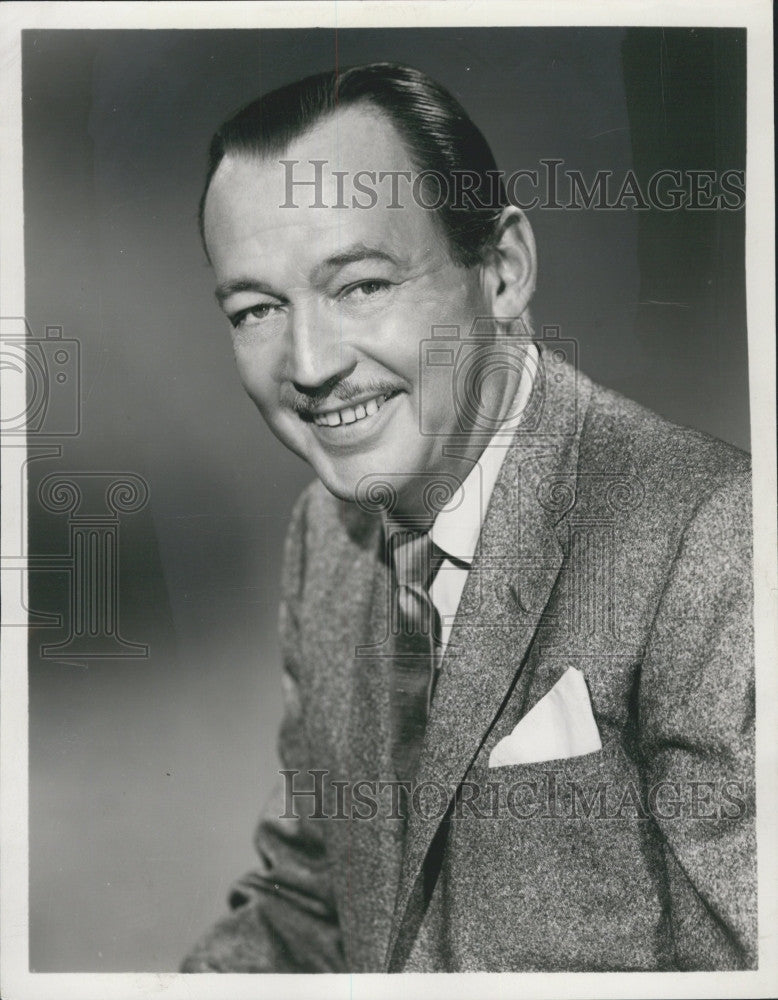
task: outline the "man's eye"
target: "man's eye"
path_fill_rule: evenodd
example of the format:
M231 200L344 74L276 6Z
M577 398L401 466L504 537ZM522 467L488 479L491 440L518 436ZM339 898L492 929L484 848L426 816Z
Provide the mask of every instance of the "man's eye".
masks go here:
M346 287L341 293L341 297L355 299L375 297L384 292L390 287L391 283L385 280L377 279L372 279L359 282Z
M282 307L276 303L261 303L238 312L230 317L230 321L233 328L245 327L267 319L274 314L275 311Z

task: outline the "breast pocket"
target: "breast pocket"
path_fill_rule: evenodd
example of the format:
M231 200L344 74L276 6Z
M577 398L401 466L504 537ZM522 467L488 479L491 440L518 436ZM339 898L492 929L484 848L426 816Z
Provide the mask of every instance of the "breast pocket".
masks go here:
M489 751L485 748L464 779L471 786L464 791L481 804L483 814L489 809L494 818L509 825L532 819L558 820L562 819L575 821L609 817L617 803L628 797L640 797L640 783L636 764L625 750L619 735L612 732L604 736L601 748L594 752L566 758L556 758L525 764L511 764L494 767L488 767Z

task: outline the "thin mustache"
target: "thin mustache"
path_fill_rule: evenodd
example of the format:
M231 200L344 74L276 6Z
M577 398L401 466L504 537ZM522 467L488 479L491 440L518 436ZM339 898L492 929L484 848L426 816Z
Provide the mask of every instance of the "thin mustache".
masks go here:
M383 380L373 380L359 384L353 382L348 379L344 379L333 386L326 386L304 394L293 390L289 391L285 400L286 405L293 409L304 419L311 419L314 413L325 401L333 399L346 404L353 399L366 396L391 395L397 391L397 386Z

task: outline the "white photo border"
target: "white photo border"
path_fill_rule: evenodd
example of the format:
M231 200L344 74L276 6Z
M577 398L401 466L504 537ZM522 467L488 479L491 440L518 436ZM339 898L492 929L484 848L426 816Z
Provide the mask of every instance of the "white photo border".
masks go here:
M761 997L778 995L778 746L774 735L778 728L778 576L776 560L776 479L773 80L772 7L768 0L555 0L469 3L456 1L339 2L44 3L10 2L1 4L0 186L2 266L0 270L0 311L3 316L25 316L22 189L21 32L25 29L111 29L317 27L339 28L463 26L589 26L738 27L747 29L747 140L746 267L751 430L754 482L756 663L757 667L757 759L760 967L750 972L649 973L403 974L401 989L408 996L467 998L483 995L586 998L663 997ZM136 973L30 973L28 937L28 769L27 654L25 629L3 626L0 686L0 858L2 870L0 991L9 1000L66 998L103 1000L163 995L171 1000L225 997L308 997L315 993L351 1000L394 995L400 984L395 977L372 975L269 976ZM21 497L7 486L15 482L21 446L2 449L2 549L26 532ZM1 573L3 609L19 604L17 573ZM25 402L13 396L17 383L4 382L3 404L20 413Z

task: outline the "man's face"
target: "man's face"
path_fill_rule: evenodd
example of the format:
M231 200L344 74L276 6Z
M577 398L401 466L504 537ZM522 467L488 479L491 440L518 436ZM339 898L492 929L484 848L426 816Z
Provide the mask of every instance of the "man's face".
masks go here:
M458 326L465 337L474 318L487 312L478 268L455 267L435 214L412 202L408 184L400 188L401 208L391 208L390 184L376 184L379 201L373 209L312 207L316 192L307 186L294 188L295 207L287 207L286 171L279 160L296 160L294 180L313 178L312 160L328 160L323 171L323 203L333 207L339 200L333 171L414 171L397 132L378 112L365 107L338 112L292 143L285 153L265 159L227 156L212 180L205 207L205 235L223 309L231 321L237 366L245 388L278 438L309 463L332 494L354 500L358 482L367 475L389 474L401 497L413 490L412 474L450 471L457 461L443 456L443 444L460 432L452 396L452 368L431 368L424 378L424 432L420 433L420 345L437 325Z

